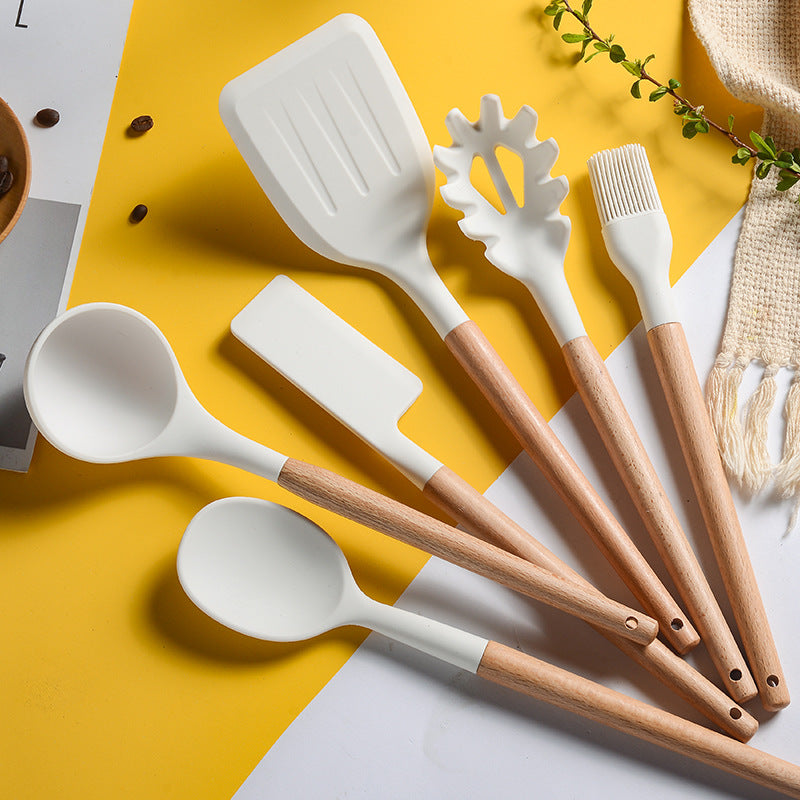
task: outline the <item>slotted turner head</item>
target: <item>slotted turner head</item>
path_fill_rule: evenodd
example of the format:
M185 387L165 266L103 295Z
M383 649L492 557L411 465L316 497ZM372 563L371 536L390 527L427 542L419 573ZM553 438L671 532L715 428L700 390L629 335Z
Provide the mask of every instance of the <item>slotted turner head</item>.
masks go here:
M433 201L434 171L430 147L416 113L386 53L371 27L357 15L343 14L326 23L226 85L220 96L220 116L257 180L280 215L300 239L323 256L342 263L376 269L393 278L392 267L414 248L424 247L425 232Z

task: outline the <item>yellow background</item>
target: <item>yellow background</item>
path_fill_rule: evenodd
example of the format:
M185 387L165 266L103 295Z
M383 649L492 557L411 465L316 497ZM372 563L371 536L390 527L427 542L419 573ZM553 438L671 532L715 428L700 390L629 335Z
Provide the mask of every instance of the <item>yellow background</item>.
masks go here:
M745 200L750 170L730 165L728 143L713 136L684 141L666 100L654 105L629 97L629 75L603 57L578 67L535 5L520 0L288 3L136 0L70 303L103 300L132 305L157 322L171 342L196 395L213 413L237 430L289 455L316 463L435 514L410 484L231 338L229 320L276 274L287 273L424 379L425 391L403 422L405 432L484 491L519 450L410 300L385 280L326 262L297 241L269 206L219 121L216 101L224 83L341 11L358 12L372 24L400 74L432 143L450 144L443 118L454 105L474 120L482 93L499 93L509 117L525 102L540 112L539 138L556 137L562 152L554 174L566 173L572 190L562 209L574 222L567 272L589 332L605 356L639 320L632 293L605 256L584 163L593 152L637 140L646 144L675 239L674 279L682 273ZM2 612L0 791L8 798L222 798L230 796L267 749L362 640L361 631L338 631L301 646L249 641L205 619L182 594L173 569L177 544L186 523L204 504L223 496L241 494L274 498L314 518L342 544L363 587L381 600L393 601L424 562L424 555L299 501L269 483L227 467L178 458L107 467L78 463L40 440L28 475L0 473L0 605ZM432 259L452 291L492 340L547 418L563 404L571 390L556 344L526 291L482 260L482 247L461 237L454 213L437 198L428 238ZM723 121L732 110L742 131L759 126L758 110L735 103L718 84L678 0L644 4L599 0L592 19L600 32L612 32L633 57L656 53L653 74L682 79L685 91ZM130 120L141 113L154 116L155 129L135 140L124 133ZM141 225L128 224L128 212L141 201L151 209Z

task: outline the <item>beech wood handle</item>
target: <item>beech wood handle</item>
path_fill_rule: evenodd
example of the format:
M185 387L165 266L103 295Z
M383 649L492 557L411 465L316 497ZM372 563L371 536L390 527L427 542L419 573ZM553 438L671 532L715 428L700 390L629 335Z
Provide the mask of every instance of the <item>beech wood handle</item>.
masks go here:
M423 490L425 495L436 503L467 530L506 549L589 591L600 593L596 588L456 474L443 466L428 482ZM749 740L758 728L758 722L710 681L658 640L645 647L597 629L604 636L629 657L648 671L728 734L741 741Z
M453 329L444 340L448 347L564 501L568 508L590 535L618 574L646 611L659 621L662 633L679 652L685 653L699 642L699 637L692 624L607 507L499 356L474 322L467 321Z
M673 420L706 526L763 705L772 711L788 706L790 698L777 651L722 463L711 423L682 326L674 322L657 326L648 331L648 341Z
M659 632L656 621L597 592L589 591L523 559L485 542L330 471L289 458L279 474L278 484L299 496L325 508L499 583L523 594L557 608L624 638L643 644L651 643Z
M800 768L788 762L586 679L490 640L477 671L481 677L650 742L795 798L800 798Z
M728 692L739 703L752 699L757 693L757 688L744 658L693 550L678 520L648 455L602 358L588 336L581 336L565 343L562 350L568 368L579 393L620 475L708 650L716 669Z

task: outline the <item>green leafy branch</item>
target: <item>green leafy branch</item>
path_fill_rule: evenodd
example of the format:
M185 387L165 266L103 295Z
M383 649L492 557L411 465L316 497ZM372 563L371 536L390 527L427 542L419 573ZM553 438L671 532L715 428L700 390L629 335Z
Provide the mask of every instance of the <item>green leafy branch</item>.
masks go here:
M614 41L614 34L602 38L590 24L589 13L592 7L592 0L583 0L581 10L572 7L569 0L551 0L543 12L552 19L554 28L558 30L565 14L580 22L581 31L563 33L561 37L567 44L580 44L579 61L588 62L598 55L606 54L613 63L618 64L635 78L629 92L635 99L642 99L642 83L652 85L647 98L652 103L669 96L673 104L673 112L682 120L682 135L689 140L700 134L706 134L713 130L726 137L737 150L731 159L734 164L745 165L753 159L759 160L754 173L760 179L765 179L775 167L779 176L776 188L780 191L787 191L800 180L800 148L789 151L779 149L770 135L763 137L754 131L749 132L750 145L733 133L734 115L730 115L724 127L705 115L704 105L695 105L677 91L681 86L680 81L671 78L664 84L649 73L647 67L656 56L652 54L643 59L629 58L622 46Z

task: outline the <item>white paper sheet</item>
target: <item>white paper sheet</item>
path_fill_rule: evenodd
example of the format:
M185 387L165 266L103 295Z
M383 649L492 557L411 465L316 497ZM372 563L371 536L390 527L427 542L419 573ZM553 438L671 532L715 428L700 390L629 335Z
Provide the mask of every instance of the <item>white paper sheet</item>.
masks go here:
M29 142L32 161L32 178L29 200L16 226L0 246L0 351L5 357L0 368L0 468L27 471L36 437L22 398L22 378L26 356L37 333L66 305L106 129L133 0L69 0L0 0L0 94L20 119ZM38 109L54 107L62 118L53 128L37 127L32 121Z
M779 796L732 776L487 683L372 634L266 754L235 795L236 800L360 798L536 798L562 800L594 798L678 800L763 800ZM701 716L586 626L434 558L429 561L397 604L451 623L525 651L703 724ZM640 325L608 359L609 367L655 465L719 597L721 586ZM785 534L791 508L767 497L750 501L735 498L791 691L800 692L800 643L797 636L799 533ZM614 597L631 603L630 596L526 456L521 454L486 494L558 555ZM698 372L704 381L718 349L741 214L727 226L675 287ZM657 563L642 527L577 396L572 398L551 424L653 564ZM749 709L763 723L750 744L800 764L800 705L792 705L775 716L760 711L756 700ZM704 651L688 658L711 678L715 675ZM773 446L779 447L781 424L778 410L773 421ZM789 376L781 376L784 393Z

